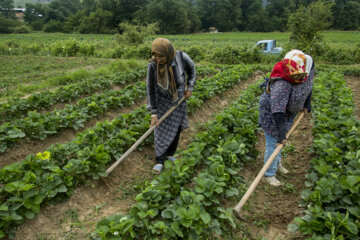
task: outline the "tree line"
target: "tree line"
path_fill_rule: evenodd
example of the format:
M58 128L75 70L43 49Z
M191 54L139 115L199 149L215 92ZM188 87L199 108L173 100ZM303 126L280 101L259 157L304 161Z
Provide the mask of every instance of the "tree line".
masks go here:
M85 33L117 33L122 31L118 24L125 22L130 22L144 25L156 23L159 29L159 33L168 34L176 34L206 31L211 27L217 28L220 32L237 31L264 32L283 31L289 31L288 21L290 16L296 13L300 9L308 6L319 0L55 0L47 4L26 4L24 19L26 26L22 26L23 29L28 27L32 30L48 32ZM360 0L320 0L331 7L331 16L329 28L337 30L358 30L360 26ZM3 30L8 24L10 28L19 27L15 22L14 0L0 0L0 26L0 32L7 32Z

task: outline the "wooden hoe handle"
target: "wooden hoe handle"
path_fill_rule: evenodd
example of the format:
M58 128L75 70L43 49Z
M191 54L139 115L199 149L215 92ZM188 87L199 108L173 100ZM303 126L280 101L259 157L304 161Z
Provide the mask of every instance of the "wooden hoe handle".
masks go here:
M147 130L143 136L138 139L118 160L110 167L106 170L106 173L107 175L113 171L132 151L134 151L137 146L148 136L149 136L156 127L156 125L154 125ZM185 100L185 96L184 96L173 106L160 118L159 123L159 124L169 115Z
M283 144L279 144L269 158L255 179L252 183L247 191L240 201L234 208L234 212L240 216L240 211L242 207L243 207L250 196L255 189L258 184L270 165L283 147L284 146ZM305 112L301 112L296 121L286 135L287 139L295 129L303 117Z

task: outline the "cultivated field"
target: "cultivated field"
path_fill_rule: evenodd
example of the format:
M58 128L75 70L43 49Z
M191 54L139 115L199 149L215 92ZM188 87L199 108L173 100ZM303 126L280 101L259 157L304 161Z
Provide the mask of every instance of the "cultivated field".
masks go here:
M259 85L281 56L268 56L250 48L260 39L276 39L279 46L289 49L289 33L231 33L160 36L169 38L177 49L186 51L195 60L197 68L197 83L193 95L187 102L190 126L181 136L176 162L166 163L164 172L158 176L152 175L151 170L155 162L151 136L107 177L105 171L114 162L149 128L150 115L146 108L146 68L150 52L151 39L139 46L123 46L111 35L80 35L52 34L0 35L0 140L0 237L14 239L280 239L305 239L311 236L315 239L359 239L360 217L360 148L359 123L360 91L360 61L346 56L359 48L359 34L354 32L323 32L330 54L315 57L316 76L312 103L313 111L304 118L282 152L283 163L290 171L290 175L278 176L284 185L278 188L273 188L261 182L245 206L242 219L236 219L231 210L241 198L262 167L265 142L263 134L258 127L258 101L262 90Z

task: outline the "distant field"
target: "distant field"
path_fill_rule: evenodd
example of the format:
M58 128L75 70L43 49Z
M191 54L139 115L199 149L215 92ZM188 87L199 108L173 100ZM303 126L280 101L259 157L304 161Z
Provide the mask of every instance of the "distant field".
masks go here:
M92 71L100 67L110 63L111 59L88 58L78 57L67 58L50 56L33 56L29 55L19 56L4 56L0 55L0 71L1 79L0 84L4 84L8 85L7 94L13 97L52 87L59 85L59 79L65 75L70 73L77 74L74 72L77 72L80 78L87 71ZM5 100L8 96L1 94L0 100Z
M219 41L232 43L236 42L241 43L255 44L258 40L267 39L276 39L279 46L283 45L289 41L289 32L283 32L259 33L237 32L235 33L218 33L216 34L204 33L181 35L159 35L156 37L166 37L173 41L175 45L186 46L188 41L192 44L196 43L203 44L210 42L215 42ZM9 40L13 42L33 44L34 43L43 44L45 45L53 43L57 41L67 40L71 38L81 41L86 41L97 45L99 48L104 49L114 47L115 43L115 39L114 35L96 34L74 34L52 33L33 33L29 34L4 34L0 35L0 42ZM347 43L354 44L359 41L360 35L358 32L348 31L330 31L328 32L323 32L324 39L331 44L342 44ZM152 42L150 38L148 42Z

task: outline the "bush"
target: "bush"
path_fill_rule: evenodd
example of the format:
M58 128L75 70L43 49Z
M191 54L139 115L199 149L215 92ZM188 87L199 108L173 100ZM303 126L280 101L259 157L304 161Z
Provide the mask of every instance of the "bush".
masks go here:
M15 27L19 26L20 24L20 22L16 20L6 18L2 15L0 13L0 33L13 33Z
M204 60L206 55L205 52L205 48L204 50L201 46L195 45L183 50L190 56L190 57L193 61L198 62Z
M29 27L23 24L22 25L16 26L12 28L12 32L15 33L30 33L31 31Z
M51 20L43 26L42 31L47 32L63 32L63 23L59 21Z
M146 38L150 36L155 34L159 29L158 24L156 23L147 24L146 26L141 25L138 23L132 24L127 22L119 23L119 27L122 32L122 35L116 35L116 38L119 43L133 44L138 45L144 43Z
M259 63L261 62L263 57L261 52L257 49L252 49L245 45L245 46L241 47L241 48L230 46L226 46L216 49L215 51L211 57L210 61L213 62L223 64L242 64L240 63L246 64Z
M85 42L80 42L74 39L69 39L71 40L68 40L57 42L50 46L50 50L52 55L59 56L75 56L79 55L84 56L90 56L94 55L95 50L95 46L89 43Z

